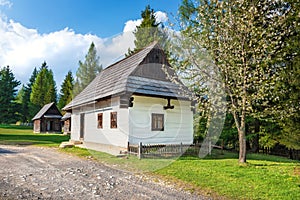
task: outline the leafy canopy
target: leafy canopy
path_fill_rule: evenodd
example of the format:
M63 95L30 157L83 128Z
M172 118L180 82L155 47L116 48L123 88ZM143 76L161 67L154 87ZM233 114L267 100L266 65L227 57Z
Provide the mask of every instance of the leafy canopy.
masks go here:
M262 109L271 102L272 99L276 98L276 93L270 94L269 92L275 86L275 82L280 79L280 74L283 68L279 63L285 56L285 47L287 44L283 38L289 38L293 30L286 21L293 13L293 5L282 1L270 1L266 0L258 1L228 1L184 0L180 10L180 16L182 28L181 37L175 46L178 53L179 60L181 65L179 69L183 72L187 79L190 77L192 83L199 88L204 87L215 87L207 84L207 80L214 79L223 86L228 96L228 107L234 118L239 137L239 147L240 151L239 162L246 162L246 117L250 115L260 113L257 108ZM220 74L220 80L211 74ZM212 95L207 98L212 99Z

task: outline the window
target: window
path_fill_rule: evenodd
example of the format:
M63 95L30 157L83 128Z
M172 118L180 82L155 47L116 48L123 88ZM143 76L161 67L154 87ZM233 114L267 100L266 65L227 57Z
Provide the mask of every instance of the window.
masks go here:
M110 115L111 119L110 117L111 121L111 128L117 128L117 112L111 112L111 117Z
M98 126L96 126L100 129L104 128L103 127L103 113L98 113Z
M150 130L155 131L164 131L164 114L158 114L152 113L152 129Z

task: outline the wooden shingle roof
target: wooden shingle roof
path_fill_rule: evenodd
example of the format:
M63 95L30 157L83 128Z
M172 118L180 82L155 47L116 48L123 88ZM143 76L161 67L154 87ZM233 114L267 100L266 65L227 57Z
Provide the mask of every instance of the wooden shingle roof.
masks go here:
M42 109L34 116L32 120L34 120L39 119L43 117L43 115L45 115L50 108L54 106L56 110L54 113L50 113L48 116L48 117L53 118L61 118L62 116L56 106L54 102L44 105Z
M170 68L165 56L158 44L155 42L136 53L117 62L102 70L94 80L79 94L67 105L64 108L64 110L69 110L75 107L95 102L97 100L115 95L127 93L131 93L160 96L173 97L178 97L181 90L180 86L167 79L167 77L162 68L163 65L167 67L168 72L174 73Z

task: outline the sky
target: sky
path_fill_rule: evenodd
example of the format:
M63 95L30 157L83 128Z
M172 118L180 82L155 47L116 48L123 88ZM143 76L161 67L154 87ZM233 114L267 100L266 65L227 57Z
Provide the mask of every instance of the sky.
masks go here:
M100 63L104 68L122 58L129 48L134 48L134 36L132 32L141 22L141 13L148 4L155 12L157 21L163 23L167 27L170 22L174 23L181 0L75 0L0 0L0 68L9 65L18 81L19 79L23 85L27 83L32 72L35 67L39 68L44 61L53 72L58 90L68 70L71 70L75 76L79 60L83 61L91 42L94 42L100 59Z

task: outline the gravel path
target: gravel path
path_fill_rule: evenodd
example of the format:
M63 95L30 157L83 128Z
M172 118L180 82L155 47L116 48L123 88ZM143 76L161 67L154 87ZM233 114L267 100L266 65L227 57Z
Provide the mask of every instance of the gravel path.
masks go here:
M207 198L188 193L184 191L180 191L169 185L152 181L144 176L111 168L95 161L83 159L70 155L59 152L54 149L37 147L26 147L6 146L0 145L0 199L80 199L129 199L170 199L174 200L178 199L207 199Z

